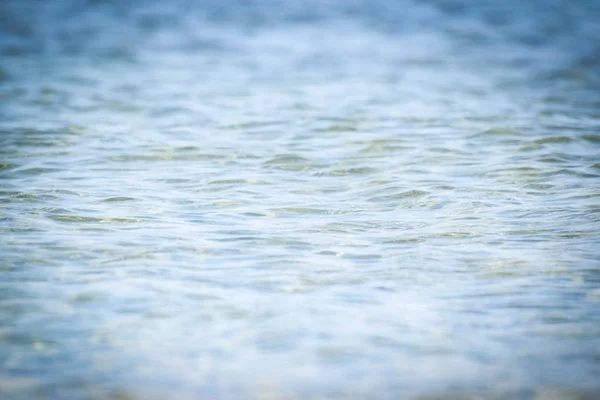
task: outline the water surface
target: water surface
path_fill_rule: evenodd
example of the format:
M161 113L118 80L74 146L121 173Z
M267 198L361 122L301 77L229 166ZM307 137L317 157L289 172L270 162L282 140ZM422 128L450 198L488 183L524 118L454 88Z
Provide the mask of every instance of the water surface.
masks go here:
M474 5L455 1L255 2L181 1L170 2L4 1L0 7L0 393L1 399L371 399L480 397L484 398L575 399L600 397L600 160L600 10L594 1L512 1Z

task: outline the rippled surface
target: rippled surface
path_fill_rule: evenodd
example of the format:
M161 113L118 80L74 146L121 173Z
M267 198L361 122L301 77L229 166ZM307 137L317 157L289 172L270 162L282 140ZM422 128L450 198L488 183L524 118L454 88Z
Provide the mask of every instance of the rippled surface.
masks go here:
M487 398L594 398L600 395L600 97L599 9L593 1L506 2L488 7L445 1L316 3L301 6L291 1L262 1L250 5L190 2L130 4L105 2L5 2L1 7L0 116L0 397L70 399L381 399L480 396Z

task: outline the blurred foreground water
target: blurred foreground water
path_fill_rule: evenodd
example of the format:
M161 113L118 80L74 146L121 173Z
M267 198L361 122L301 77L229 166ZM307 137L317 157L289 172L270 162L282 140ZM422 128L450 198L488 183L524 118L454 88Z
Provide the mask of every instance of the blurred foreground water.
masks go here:
M375 399L480 397L484 398L567 399L600 398L600 7L597 1L292 1L1 1L0 6L0 399Z

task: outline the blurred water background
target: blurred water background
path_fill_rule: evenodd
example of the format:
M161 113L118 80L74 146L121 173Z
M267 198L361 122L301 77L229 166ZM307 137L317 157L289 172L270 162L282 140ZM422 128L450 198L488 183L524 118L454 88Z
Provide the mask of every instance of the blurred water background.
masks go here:
M464 398L580 399L600 397L600 5L594 0L473 1L439 0L71 1L1 0L0 7L0 399L336 399Z

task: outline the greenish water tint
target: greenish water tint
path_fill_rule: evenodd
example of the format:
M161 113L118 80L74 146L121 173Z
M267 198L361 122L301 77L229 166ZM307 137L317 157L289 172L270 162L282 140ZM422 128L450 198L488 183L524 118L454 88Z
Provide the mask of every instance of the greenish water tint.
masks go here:
M309 2L301 7L289 0L243 3L179 1L167 3L5 1L0 8L0 399L355 399L454 398L586 399L600 397L600 27L600 11L594 1L510 1L488 6L442 1Z

